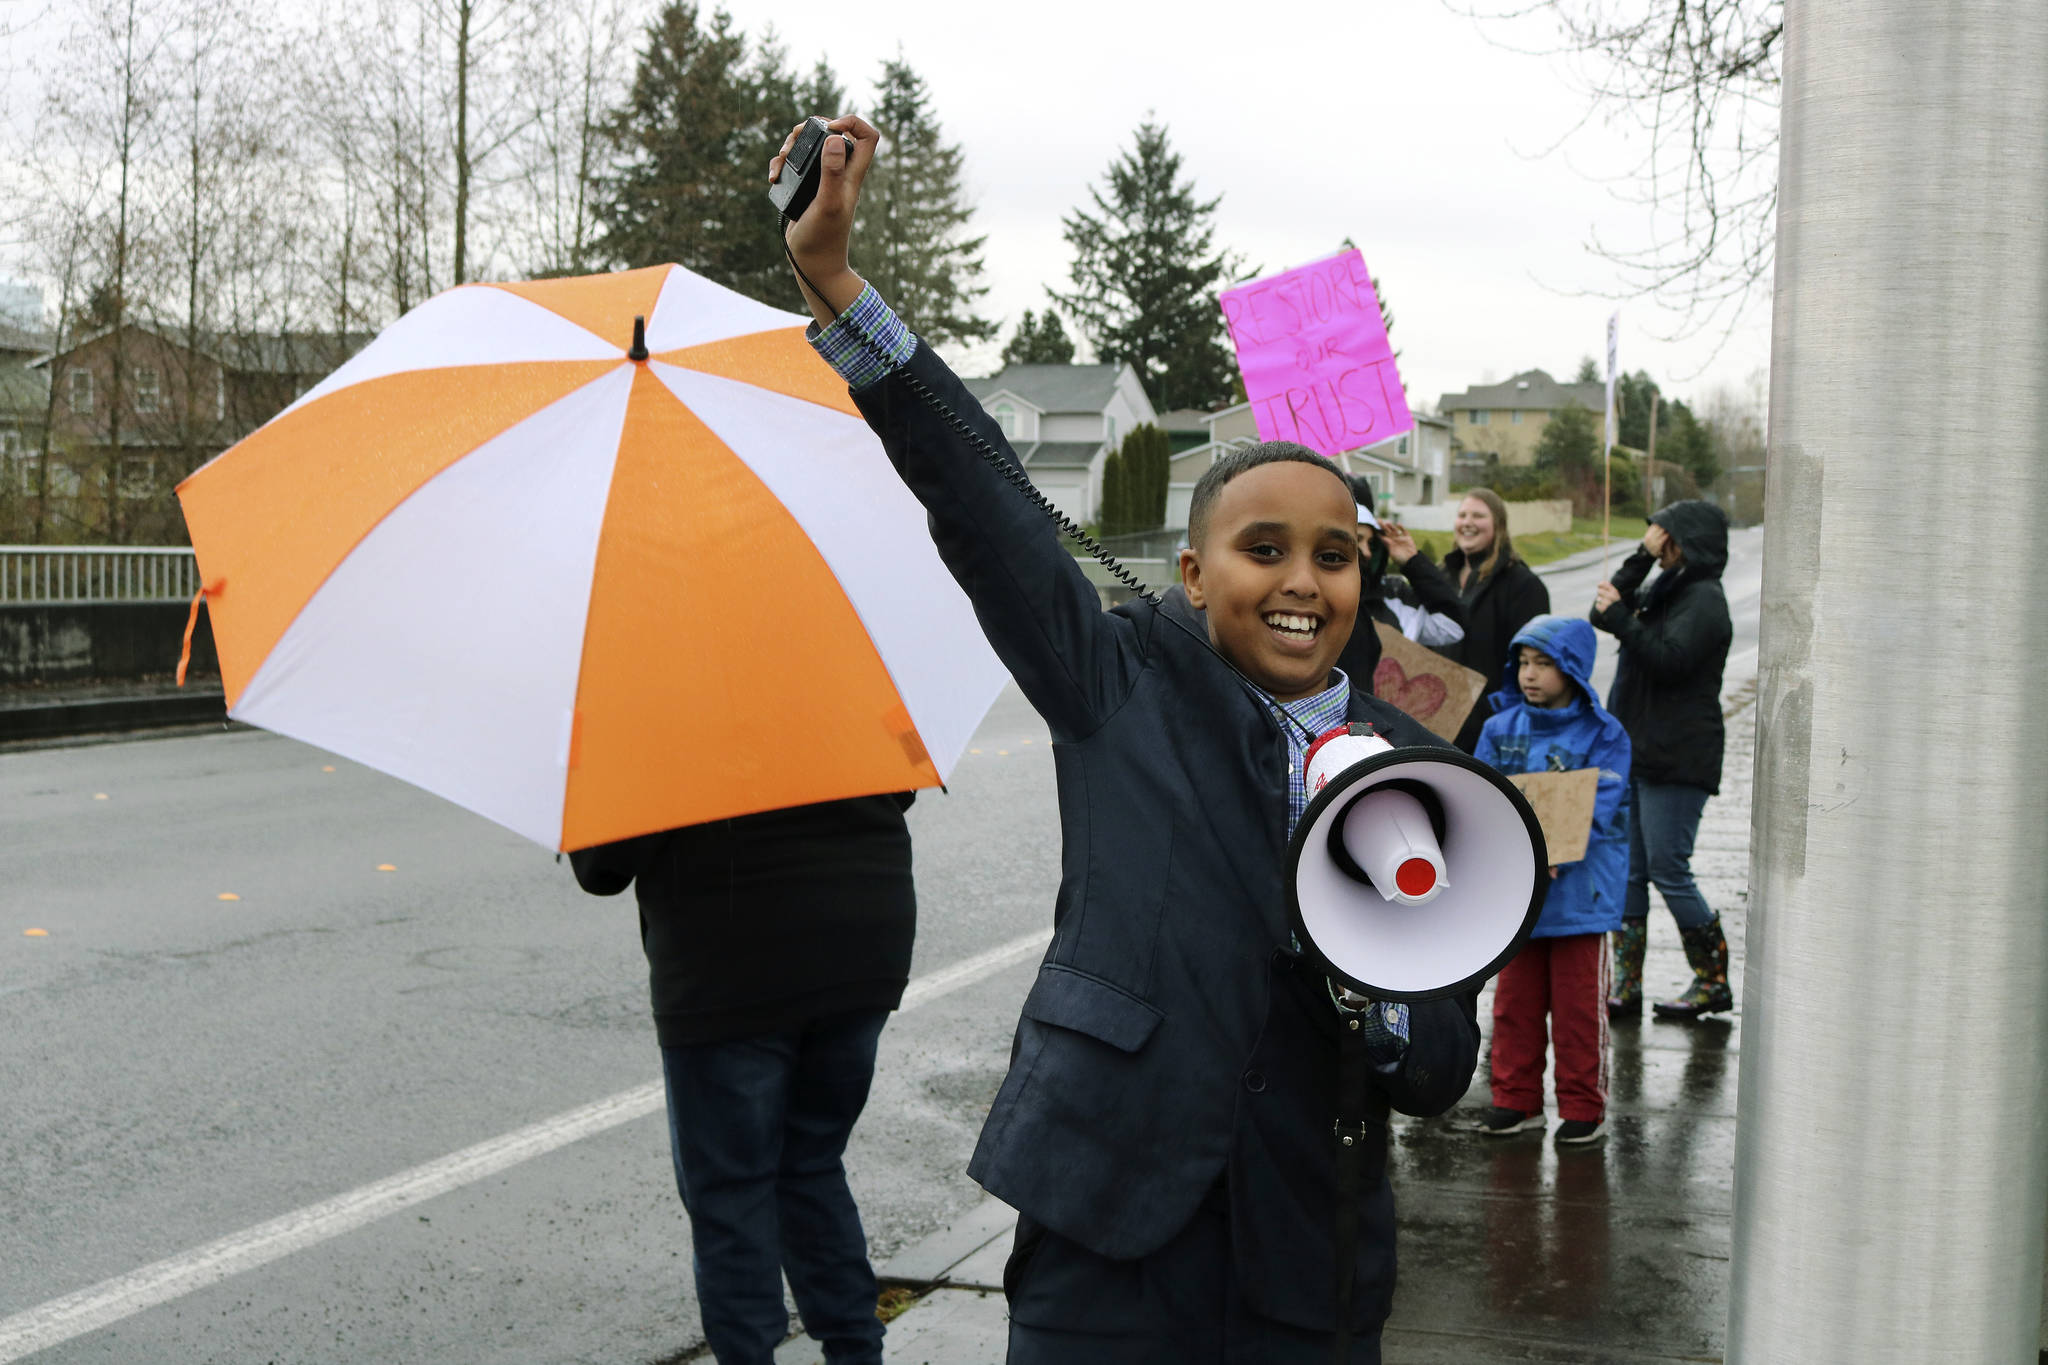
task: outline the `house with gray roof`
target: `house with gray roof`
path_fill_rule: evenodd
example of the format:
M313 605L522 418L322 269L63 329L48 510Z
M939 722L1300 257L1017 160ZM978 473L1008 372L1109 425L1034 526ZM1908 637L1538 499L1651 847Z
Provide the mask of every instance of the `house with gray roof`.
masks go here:
M1574 403L1598 415L1605 410L1605 386L1602 382L1562 383L1539 368L1519 373L1503 383L1474 386L1456 394L1445 394L1439 406L1440 414L1450 422L1453 451L1475 456L1496 456L1501 464L1526 466L1533 463L1536 445L1552 414Z
M1129 364L1016 364L987 378L966 380L967 386L1004 432L1035 486L1059 509L1077 522L1096 522L1102 494L1102 470L1108 455L1136 425L1156 422L1157 414L1134 370Z

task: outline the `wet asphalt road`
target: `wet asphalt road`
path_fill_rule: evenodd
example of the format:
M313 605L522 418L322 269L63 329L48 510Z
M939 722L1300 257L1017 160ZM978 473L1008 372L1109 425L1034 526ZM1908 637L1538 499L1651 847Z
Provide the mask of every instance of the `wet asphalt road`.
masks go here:
M586 898L551 855L433 798L289 740L245 732L0 754L0 1318L659 1076L632 900ZM659 1115L647 1116L38 1354L37 1361L647 1361L699 1344L684 1225ZM1029 962L895 1018L885 1034L877 1088L848 1158L876 1254L882 1257L980 1198L963 1167L1004 1065ZM1012 691L996 705L946 795L926 793L912 810L922 913L913 975L922 975L1045 926L1058 869L1045 728Z
M549 854L431 797L288 740L244 731L0 755L0 1319L659 1076L631 901L585 898ZM42 1352L36 1361L656 1361L698 1345L685 1224L673 1188L660 1116L648 1115ZM1027 961L895 1019L886 1033L876 1090L848 1160L879 1259L979 1200L963 1166L1005 1064L1015 1011L1032 973ZM1050 754L1043 725L1011 690L995 707L946 795L927 793L912 812L922 912L914 976L1045 928L1058 870ZM1728 586L1738 621L1735 661L1754 648L1760 532L1738 533ZM1420 1127L1406 1137L1407 1187L1437 1179L1456 1203L1469 1179L1442 1165L1460 1152ZM1484 1182L1580 1180L1579 1169L1511 1152L1489 1165ZM1554 610L1581 611L1600 575L1597 564L1548 576ZM1732 1054L1705 1089L1733 1097ZM1512 1207L1473 1188L1472 1210ZM1675 1068L1706 1066L1689 1044ZM1469 1283L1466 1260L1444 1283Z

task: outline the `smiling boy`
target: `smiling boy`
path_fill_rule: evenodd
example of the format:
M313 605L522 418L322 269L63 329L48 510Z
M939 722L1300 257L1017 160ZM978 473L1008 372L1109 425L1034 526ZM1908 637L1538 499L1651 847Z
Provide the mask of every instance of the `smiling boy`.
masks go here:
M1293 702L1329 689L1333 667L1353 631L1359 598L1358 544L1349 489L1331 463L1304 447L1276 442L1218 460L1198 486L1190 507L1189 545L1179 560L1189 605L1206 613L1211 644L1281 703Z
M1302 447L1271 442L1219 458L1196 487L1180 593L1104 609L1049 519L1024 496L1014 454L964 386L847 265L847 245L859 184L876 152L876 130L850 116L833 123L854 145L827 138L819 193L786 237L815 319L814 344L840 371L903 479L928 510L935 545L972 602L984 632L1052 733L1064 846L1052 941L1022 1010L1009 1070L991 1108L968 1173L1021 1212L1007 1273L1011 1362L1069 1365L1226 1362L1375 1362L1394 1283L1394 1216L1385 1163L1387 1112L1440 1113L1463 1095L1477 1060L1474 998L1346 1008L1293 945L1284 891L1289 833L1305 805L1301 758L1313 736L1348 722L1369 722L1397 745L1438 742L1333 667L1354 625L1360 586L1352 493L1331 464Z

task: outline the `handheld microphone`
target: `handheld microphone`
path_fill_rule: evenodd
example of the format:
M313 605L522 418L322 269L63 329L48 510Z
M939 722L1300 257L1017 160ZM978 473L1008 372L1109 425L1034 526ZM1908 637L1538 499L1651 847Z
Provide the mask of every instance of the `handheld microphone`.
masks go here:
M787 223L799 218L815 197L822 174L822 151L830 131L825 120L815 115L806 119L769 192L770 200ZM848 156L852 155L854 147L853 139L840 134Z

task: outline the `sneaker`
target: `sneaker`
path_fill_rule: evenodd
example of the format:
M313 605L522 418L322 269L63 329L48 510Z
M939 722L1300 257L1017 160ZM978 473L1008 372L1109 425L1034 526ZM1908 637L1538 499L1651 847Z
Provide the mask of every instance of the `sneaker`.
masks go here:
M1473 1124L1473 1130L1489 1136L1503 1136L1532 1129L1540 1130L1547 1124L1543 1112L1528 1113L1498 1106L1493 1106L1484 1111Z
M1560 1146L1593 1144L1605 1138L1607 1132L1607 1125L1604 1119L1598 1121L1578 1120L1564 1120L1555 1133L1555 1143Z

